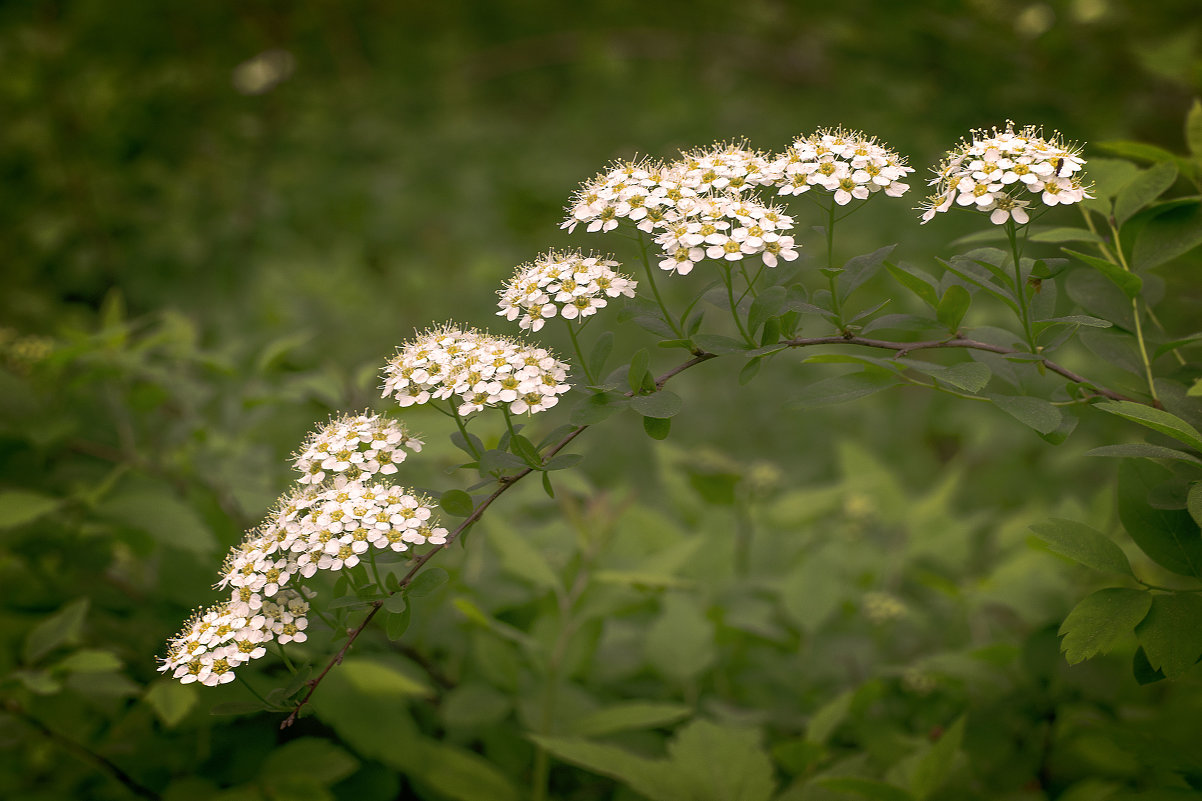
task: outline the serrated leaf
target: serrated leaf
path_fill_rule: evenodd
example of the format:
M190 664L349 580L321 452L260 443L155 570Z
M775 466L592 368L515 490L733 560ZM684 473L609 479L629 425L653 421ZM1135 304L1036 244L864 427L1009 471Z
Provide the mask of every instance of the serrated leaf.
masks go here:
M648 395L636 395L630 398L630 407L637 413L645 417L662 418L670 418L679 413L683 408L683 401L679 396L669 390L662 390Z
M955 332L958 328L971 303L971 296L965 288L957 284L951 284L945 291L936 308L937 319L950 331Z
M1161 162L1142 172L1127 184L1118 194L1115 201L1114 216L1120 226L1158 197L1174 183L1179 172L1174 162Z
M1172 593L1152 596L1151 607L1146 616L1135 628L1137 639L1144 650L1151 666L1161 671L1169 678L1180 675L1193 666L1202 654L1202 598L1193 593Z
M31 630L25 639L23 647L23 661L28 665L32 665L58 646L73 642L77 639L89 607L89 599L85 597L77 599L67 604L58 612L42 621Z
M1182 419L1166 411L1130 401L1109 401L1095 404L1094 408L1116 415L1140 424L1176 439L1197 450L1202 450L1202 433Z
M1059 409L1046 400L1028 396L991 395L985 396L1001 409L1013 417L1041 434L1049 434L1061 427L1062 415Z
M572 721L571 734L584 737L598 737L624 731L664 727L680 721L692 714L692 708L686 705L637 701L633 702L612 704Z
M1141 686L1143 686L1165 680L1166 676L1163 672L1151 666L1144 648L1141 646L1136 649L1133 659L1132 671L1134 677Z
M33 521L58 509L62 503L61 499L56 498L33 491L16 489L0 492L0 529L17 527Z
M1107 653L1121 637L1130 633L1147 614L1152 602L1152 595L1142 589L1128 589L1124 587L1108 587L1086 596L1072 610L1060 626L1060 648L1069 664L1073 665L1102 653Z
M1120 547L1094 528L1079 522L1056 518L1032 525L1031 529L1054 552L1096 570L1130 576L1134 576L1128 560Z
M1133 266L1138 270L1147 270L1157 267L1190 251L1202 243L1202 203L1195 202L1170 208L1157 215L1146 223L1137 237L1133 251Z
M679 778L679 787L687 791L676 796L701 801L768 801L775 789L773 767L770 759L761 746L759 732L695 719L680 730L668 748L673 771Z
M1117 493L1119 516L1128 533L1143 552L1159 565L1179 574L1196 577L1202 576L1202 537L1198 526L1184 509L1159 509L1149 503L1149 495L1171 479L1172 473L1160 464L1140 459L1128 459L1120 464Z
M1107 260L1078 252L1067 248L1062 248L1062 251L1087 264L1097 270L1119 288L1128 297L1133 299L1138 298L1142 290L1142 279L1138 276Z
M169 729L173 728L186 717L199 700L197 686L192 684L184 685L174 680L162 680L153 684L146 693L144 700L153 710L164 726Z
M897 385L901 381L896 375L880 370L867 370L862 372L822 379L809 385L790 401L790 405L802 407L816 407L847 402L871 395Z
M453 489L445 492L440 496L439 505L442 510L453 517L468 517L474 512L475 505L470 494L462 490Z

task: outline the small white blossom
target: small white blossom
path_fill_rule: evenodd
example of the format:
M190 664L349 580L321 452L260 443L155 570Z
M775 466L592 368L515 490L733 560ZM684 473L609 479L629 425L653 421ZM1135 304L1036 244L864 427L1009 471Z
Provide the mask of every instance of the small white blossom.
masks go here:
M516 320L523 330L539 331L547 319L559 315L566 319L584 319L607 305L608 299L623 295L633 298L637 284L634 279L615 270L620 264L615 261L594 256L585 257L580 252L562 253L551 251L530 264L520 265L510 280L498 293L500 298L498 315L511 321Z

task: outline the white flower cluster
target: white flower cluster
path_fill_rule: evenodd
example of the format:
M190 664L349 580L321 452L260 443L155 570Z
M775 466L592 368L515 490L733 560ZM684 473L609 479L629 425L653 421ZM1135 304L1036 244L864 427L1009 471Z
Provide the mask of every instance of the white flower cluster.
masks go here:
M396 355L385 365L383 395L392 395L402 407L425 403L432 399L455 399L457 412L463 415L502 403L515 413L535 413L552 407L570 387L566 382L568 366L554 357L548 350L515 340L447 325L427 332L401 347Z
M654 238L664 251L659 264L661 269L683 275L687 274L703 259L734 261L758 254L767 267L776 267L779 258L790 262L798 256L793 237L786 232L793 228L793 218L785 214L782 209L761 204L753 196L707 195L679 204L677 212Z
M921 206L923 224L955 205L970 207L989 213L991 222L1000 225L1011 219L1020 224L1029 222L1028 208L1034 201L1049 206L1077 203L1091 196L1079 173L1085 163L1079 146L1063 143L1058 133L1045 140L1039 127L1027 126L1016 132L1012 123L1007 123L1006 130L974 131L972 141L962 141L959 147L949 152L929 183L936 191Z
M337 418L310 436L293 462L301 475L298 489L282 499L264 524L251 532L226 555L217 587L230 592L227 600L193 616L168 644L168 653L158 668L184 683L199 682L210 686L232 681L236 667L265 655L269 643L304 642L311 590L299 583L321 570L335 571L356 566L369 549L405 552L413 545L447 543L448 532L435 517L435 501L415 491L369 479L394 472L409 450L420 451L422 443L397 422L375 415L364 414Z
M322 429L313 433L294 457L294 466L303 476L298 480L302 484L318 484L324 481L328 473L335 474L335 485L339 486L376 475L390 475L397 471L397 465L404 461L409 451L421 452L423 441L411 435L400 422L378 415L361 414L333 419Z
M282 644L305 641L309 604L301 594L294 590L281 590L272 600L264 600L253 612L234 602L221 603L194 615L168 644L168 653L158 669L185 684L199 682L208 686L227 683L234 679L234 669L265 654L267 645L274 641Z
M792 147L779 156L765 169L763 179L769 185L777 187L781 195L798 195L817 187L832 192L837 205L846 205L854 199L865 200L872 194L883 190L888 197L901 197L910 187L901 180L915 169L906 166L905 159L861 132L839 129L822 130L810 136L796 139Z
M702 259L738 260L758 255L768 267L797 258L792 219L778 208L764 204L751 192L757 188L776 189L782 195L797 195L816 187L830 191L840 206L883 190L887 196L899 196L910 188L902 180L912 170L898 154L862 134L835 129L798 139L786 152L771 156L747 148L744 143L724 144L680 154L681 158L668 164L646 159L618 163L581 187L574 196L562 228L572 231L582 223L589 232L613 231L624 218L653 237L663 250L660 268L684 276Z
M500 297L498 316L503 316L510 321L517 320L520 328L537 332L543 327L545 320L559 315L568 320L577 319L581 321L607 305L607 299L621 296L634 297L637 281L616 271L618 262L593 256L585 257L579 252L559 253L552 251L527 264L520 265L512 277L498 293Z

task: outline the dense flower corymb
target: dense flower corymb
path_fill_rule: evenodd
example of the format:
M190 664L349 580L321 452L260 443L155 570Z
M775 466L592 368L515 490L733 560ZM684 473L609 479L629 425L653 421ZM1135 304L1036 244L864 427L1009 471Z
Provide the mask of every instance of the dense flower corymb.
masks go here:
M948 153L928 184L936 189L921 208L923 224L954 205L972 208L989 213L991 222L1001 225L1010 220L1020 224L1029 222L1032 203L1052 206L1076 203L1091 197L1080 173L1085 163L1079 146L1065 143L1058 133L1046 140L1037 126L1026 126L1016 132L1011 122L1004 129L974 130L972 141L962 141L958 147Z
M637 281L614 270L621 265L615 261L594 256L585 257L579 252L565 253L549 252L531 263L520 265L510 280L498 294L500 298L498 315L511 321L517 320L521 329L539 331L547 319L558 315L569 320L583 320L608 304L606 299L621 296L634 297Z
M294 457L294 466L303 475L298 481L303 484L319 484L330 474L340 484L379 474L388 475L397 472L396 465L404 461L409 452L421 452L422 440L410 434L400 422L378 415L359 414L339 417L311 435Z
M816 187L831 192L837 205L846 205L853 200L863 200L880 191L891 197L901 197L910 187L901 180L913 170L900 155L859 131L848 131L838 128L819 131L807 137L799 137L789 149L774 159L764 172L761 182L776 187L781 195L799 195Z
M535 413L550 408L558 402L558 396L570 390L567 380L567 366L546 349L511 339L448 325L427 332L401 347L396 356L384 366L383 396L393 396L402 407L429 402L433 399L451 400L459 414L465 415L489 406L504 404L514 413Z

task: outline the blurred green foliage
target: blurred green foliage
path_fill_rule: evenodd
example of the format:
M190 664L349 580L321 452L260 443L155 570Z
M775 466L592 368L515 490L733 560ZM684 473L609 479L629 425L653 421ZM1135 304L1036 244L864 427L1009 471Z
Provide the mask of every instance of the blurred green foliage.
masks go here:
M749 390L723 365L682 375L674 390L691 401L664 444L649 440L632 414L611 421L614 433L579 445L589 458L547 498L536 485L514 490L466 543L438 558L450 581L415 602L409 631L395 643L377 626L314 696L315 713L281 734L277 718L236 707L256 700L240 684L201 690L159 678L153 659L193 606L210 601L215 565L289 483L286 456L327 413L375 403L378 364L415 329L449 318L486 325L496 289L514 265L569 239L556 227L571 190L612 159L742 137L769 150L819 126L845 124L881 136L921 171L971 127L1012 119L1062 129L1070 139L1137 140L1185 153L1182 118L1202 84L1198 17L1194 2L876 2L514 3L258 2L154 5L136 0L0 6L0 645L0 797L16 799L505 799L526 797L537 736L550 755L551 798L656 798L659 777L694 776L734 753L741 773L698 783L693 798L1065 798L1197 798L1202 779L1195 729L1202 703L1196 666L1176 681L1139 686L1130 677L1135 638L1119 638L1112 656L1067 667L1056 629L1098 578L1036 545L1027 527L1053 516L1116 532L1114 463L1084 453L1130 435L1122 420L1087 414L1069 442L1055 449L1003 414L912 389L800 412L784 400L825 374L819 365L773 363ZM966 218L920 229L911 215L877 205L848 223L847 256L898 240L910 255L972 228ZM1193 334L1201 302L1196 259L1159 272L1166 329ZM418 484L444 490L456 459L437 416L420 410L405 419L431 440ZM329 631L297 651L320 665L333 650ZM277 662L246 678L262 688L289 681ZM1159 569L1129 548L1145 576Z

